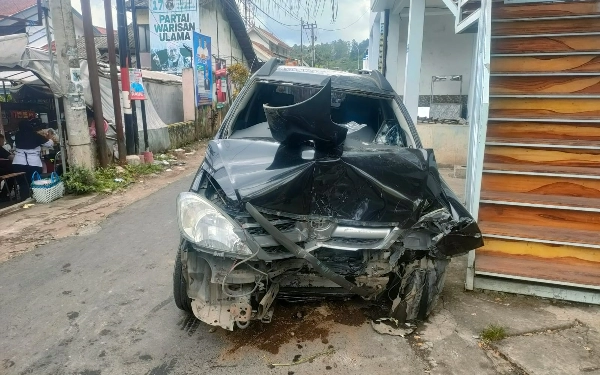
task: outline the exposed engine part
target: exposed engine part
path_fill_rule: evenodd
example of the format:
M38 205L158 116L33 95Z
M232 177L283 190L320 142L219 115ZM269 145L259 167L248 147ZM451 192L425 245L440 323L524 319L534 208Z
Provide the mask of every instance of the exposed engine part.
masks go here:
M257 314L255 318L262 321L268 314L270 310L272 315L272 311L271 307L279 290L279 283L273 283L265 295L260 302L259 305Z
M243 302L239 301L232 304L231 305L229 310L231 315L236 322L240 322L242 323L247 322L251 319L252 315L252 306L247 302Z
M272 236L283 246L299 258L304 259L318 272L323 276L333 281L342 287L367 299L371 298L378 293L377 292L363 287L359 287L341 276L332 271L311 254L297 245L286 237L248 202L246 204L246 209L251 216Z

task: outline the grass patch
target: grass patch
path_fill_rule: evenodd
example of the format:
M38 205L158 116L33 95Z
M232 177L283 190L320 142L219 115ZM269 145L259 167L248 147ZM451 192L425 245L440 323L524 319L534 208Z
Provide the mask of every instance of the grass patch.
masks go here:
M480 333L480 338L486 342L497 341L501 340L507 337L506 331L504 327L498 325L490 324Z
M124 167L111 166L106 168L100 168L94 171L82 168L73 168L62 177L66 189L68 193L78 195L92 193L109 193L124 188L135 181L138 177L162 172L165 167L161 165L147 164L142 164L138 165L128 165Z

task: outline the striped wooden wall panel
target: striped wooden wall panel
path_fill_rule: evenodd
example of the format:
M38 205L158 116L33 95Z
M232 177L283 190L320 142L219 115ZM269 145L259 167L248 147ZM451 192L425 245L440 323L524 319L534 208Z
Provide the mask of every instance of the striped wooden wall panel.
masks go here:
M600 286L600 0L591 1L521 4L493 3L492 51L490 87L490 107L478 219L485 238L485 246L476 253L475 274L498 274L594 287Z
M569 257L565 258L543 258L525 255L513 255L502 252L497 252L485 250L478 255L477 266L480 272L488 272L497 274L512 275L520 277L555 281L559 283L569 283L596 287L600 285L600 268L597 267L598 262L584 261Z
M600 98L596 98L590 99L573 97L560 99L552 98L496 98L490 101L490 108L489 117L492 118L551 119L556 120L600 120Z
M500 192L525 194L569 198L600 199L600 179L581 179L566 177L540 176L515 175L501 174L484 174L482 181L482 191L485 193Z
M533 95L545 94L554 95L575 94L588 95L600 95L600 76L562 76L541 77L537 76L515 77L502 77L494 76L490 78L490 95L526 94Z
M585 52L593 52L600 51L600 40L597 35L584 35L582 36L565 36L543 37L511 38L493 39L491 46L491 53L496 54L525 53L562 53Z
M521 22L517 21L507 22L493 23L492 28L492 32L496 37L501 36L513 36L530 35L545 34L576 33L596 33L600 32L600 19L594 18L580 19L575 23L570 19L561 19L532 22Z
M520 18L564 17L567 16L581 16L600 15L600 7L597 2L592 1L588 2L579 2L563 3L561 2L545 4L524 4L516 6L504 6L495 2L492 11L492 16L493 20L502 20Z
M500 73L598 73L600 70L600 56L596 55L562 55L560 56L514 56L494 57L491 62L491 74ZM600 41L600 36L595 37ZM521 43L526 44L523 40Z
M577 142L588 145L600 144L600 123L577 123L543 122L505 121L496 121L490 120L488 123L488 131L487 136L488 140L495 138L505 139L508 142L519 142L528 141L540 143L550 140L554 143L555 141L572 142Z

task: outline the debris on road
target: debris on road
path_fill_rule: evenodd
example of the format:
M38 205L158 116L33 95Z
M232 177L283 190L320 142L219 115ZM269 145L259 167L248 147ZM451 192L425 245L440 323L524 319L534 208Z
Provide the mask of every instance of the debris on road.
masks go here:
M372 320L371 325L375 331L381 334L404 337L414 332L417 328L415 325L407 323L401 325L398 320L393 318L379 318L381 319Z

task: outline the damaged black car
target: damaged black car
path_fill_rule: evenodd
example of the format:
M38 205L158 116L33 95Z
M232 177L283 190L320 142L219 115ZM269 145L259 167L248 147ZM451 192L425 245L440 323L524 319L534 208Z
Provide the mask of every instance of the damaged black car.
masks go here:
M302 301L357 296L370 300L390 299L392 315L401 322L425 318L434 306L443 288L446 268L451 258L482 246L482 235L475 221L439 175L433 151L422 147L417 132L400 100L384 77L376 71L355 74L312 68L284 66L272 59L252 76L233 103L214 139L209 142L205 158L188 192L180 194L177 201L177 213L181 239L174 270L174 297L177 306L209 324L231 330L246 327L254 321L271 322L275 299Z

